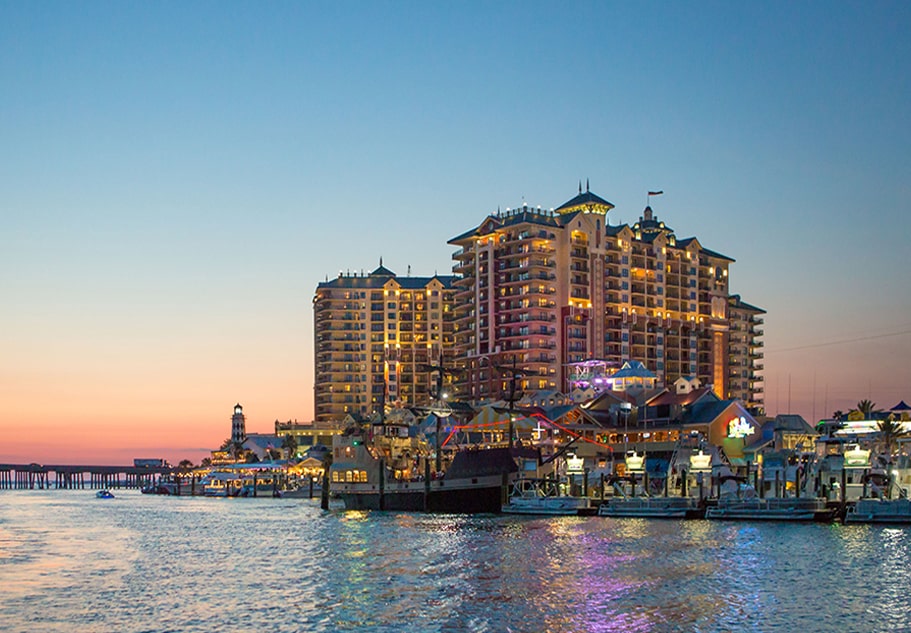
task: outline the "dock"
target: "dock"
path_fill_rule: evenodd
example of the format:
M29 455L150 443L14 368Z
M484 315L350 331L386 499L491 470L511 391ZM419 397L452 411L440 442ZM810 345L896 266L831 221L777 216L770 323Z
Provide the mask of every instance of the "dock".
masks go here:
M121 466L99 465L47 465L33 463L29 464L0 464L0 490L84 489L134 488L139 489L153 484L159 476L174 472L174 468L169 466Z

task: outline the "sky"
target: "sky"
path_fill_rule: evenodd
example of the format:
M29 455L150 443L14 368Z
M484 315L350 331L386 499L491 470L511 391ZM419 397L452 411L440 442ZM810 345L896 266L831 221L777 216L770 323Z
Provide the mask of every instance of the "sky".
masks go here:
M911 227L911 4L905 2L348 2L0 2L0 462L127 464L136 456L198 461L228 438L234 403L243 404L249 432L272 433L274 420L313 420L313 295L319 282L343 272L372 271L380 262L402 276L450 273L453 249L446 240L478 225L488 213L522 204L554 208L576 195L580 181L614 204L610 223L633 223L641 216L649 189L666 192L651 199L653 210L680 238L696 236L704 247L732 256L731 291L764 310L765 394L767 413L799 413L811 422L868 398L884 409L911 398L911 291L908 239Z

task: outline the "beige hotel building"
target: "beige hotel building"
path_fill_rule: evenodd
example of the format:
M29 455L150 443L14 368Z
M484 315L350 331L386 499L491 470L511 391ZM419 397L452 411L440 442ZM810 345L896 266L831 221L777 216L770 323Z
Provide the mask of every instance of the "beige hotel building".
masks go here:
M478 226L448 241L455 246L453 276L399 277L382 266L368 274L343 274L318 285L314 300L316 421L340 420L349 414L370 415L385 403L409 406L428 404L435 375L428 367L443 361L462 370L447 389L456 398L473 402L501 399L515 373L520 391L553 390L569 393L572 363L599 359L618 369L627 360L641 361L658 378L658 386L671 386L679 377L696 377L722 398L740 398L753 413L763 413L761 330L763 311L729 292L731 258L703 246L696 237L681 238L647 206L637 223L611 225L609 214L614 205L580 186L578 195L553 211L525 206L488 215Z
M556 390L568 393L571 363L598 358L619 369L624 360L639 360L658 377L659 386L670 385L681 376L697 377L723 398L741 398L753 411L762 411L761 340L762 311L729 294L731 258L702 246L696 237L681 239L648 207L635 225L610 225L609 214L614 205L580 186L580 194L553 211L526 206L489 215L475 228L448 241L454 246L455 354L465 368L460 384L460 397L475 401L501 397L512 364L521 369L520 390Z
M435 377L430 367L440 364L441 355L444 363L452 363L452 276L414 277L399 277L381 265L369 274L343 274L319 284L313 300L315 347L315 421L343 420L347 415L367 416L380 412L383 405L411 406L428 404Z

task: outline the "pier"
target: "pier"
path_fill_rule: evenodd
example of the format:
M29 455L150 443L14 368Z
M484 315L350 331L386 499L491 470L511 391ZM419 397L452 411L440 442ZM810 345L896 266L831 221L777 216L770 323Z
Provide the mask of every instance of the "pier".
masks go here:
M0 464L0 490L83 489L138 488L152 485L158 476L174 472L173 466L113 466L91 465L45 465L32 463L30 464Z

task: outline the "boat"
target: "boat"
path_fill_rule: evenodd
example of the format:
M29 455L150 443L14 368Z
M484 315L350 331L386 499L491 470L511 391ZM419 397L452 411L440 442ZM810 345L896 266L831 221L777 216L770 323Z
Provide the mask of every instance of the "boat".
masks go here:
M597 515L604 517L627 517L685 519L702 518L705 513L705 509L698 499L693 497L624 497L620 496L605 500L598 508Z
M863 479L862 497L847 506L844 518L844 523L876 523L911 524L911 501L908 494L908 484L911 473L909 469L909 458L905 455L899 455L895 463L888 463L888 470L883 472L868 472Z
M592 504L590 498L560 494L560 486L558 480L551 478L522 478L516 480L513 484L506 504L502 505L501 512L508 514L539 515L595 515L596 509Z
M598 515L605 517L625 517L682 519L704 518L705 504L700 498L706 492L702 485L706 475L711 475L713 459L717 459L714 452L706 453L701 439L696 437L685 437L677 443L668 465L668 472L664 474L665 496L650 495L646 489L644 457L634 451L626 455L626 471L631 475L622 478L614 477L611 481L614 496L605 500L598 508ZM679 485L680 495L668 495L668 484L674 478ZM696 492L700 497L689 496L689 492Z
M849 506L845 515L845 523L877 523L900 524L911 524L911 502L908 498L890 499L864 498L856 501L853 505Z
M343 434L333 438L333 462L330 468L330 495L342 500L348 510L377 510L422 511L441 513L500 513L510 487L520 474L535 471L540 461L539 450L520 446L465 447L455 452L448 466L438 469L427 443L411 433L409 424L401 417L392 415L388 420L380 419L366 428L352 426Z
M109 491L105 489L106 490L100 490L96 492L96 498L105 499L112 499L116 497Z
M220 471L211 471L200 480L199 485L203 491L203 495L209 497L225 497L236 496L237 492L241 486L240 478L236 472Z
M840 437L824 436L817 440L816 456L810 470L807 484L812 480L817 484L819 495L831 501L845 504L857 501L865 497L871 479L885 480L887 474L882 464L872 458L872 450L862 447L859 443L850 441Z
M738 497L724 496L718 499L717 504L706 508L705 518L716 520L759 520L782 521L832 521L836 509L827 507L826 500L822 498L801 497L769 498L760 498L756 495L748 497Z
M318 498L321 496L322 486L319 480L315 477L308 477L305 481L296 483L295 485L287 486L281 490L279 495L283 498Z
M156 482L141 489L142 494L170 495L181 496L203 495L203 486L202 482L205 477L201 478L197 481L196 476L184 477L178 474L162 475Z

